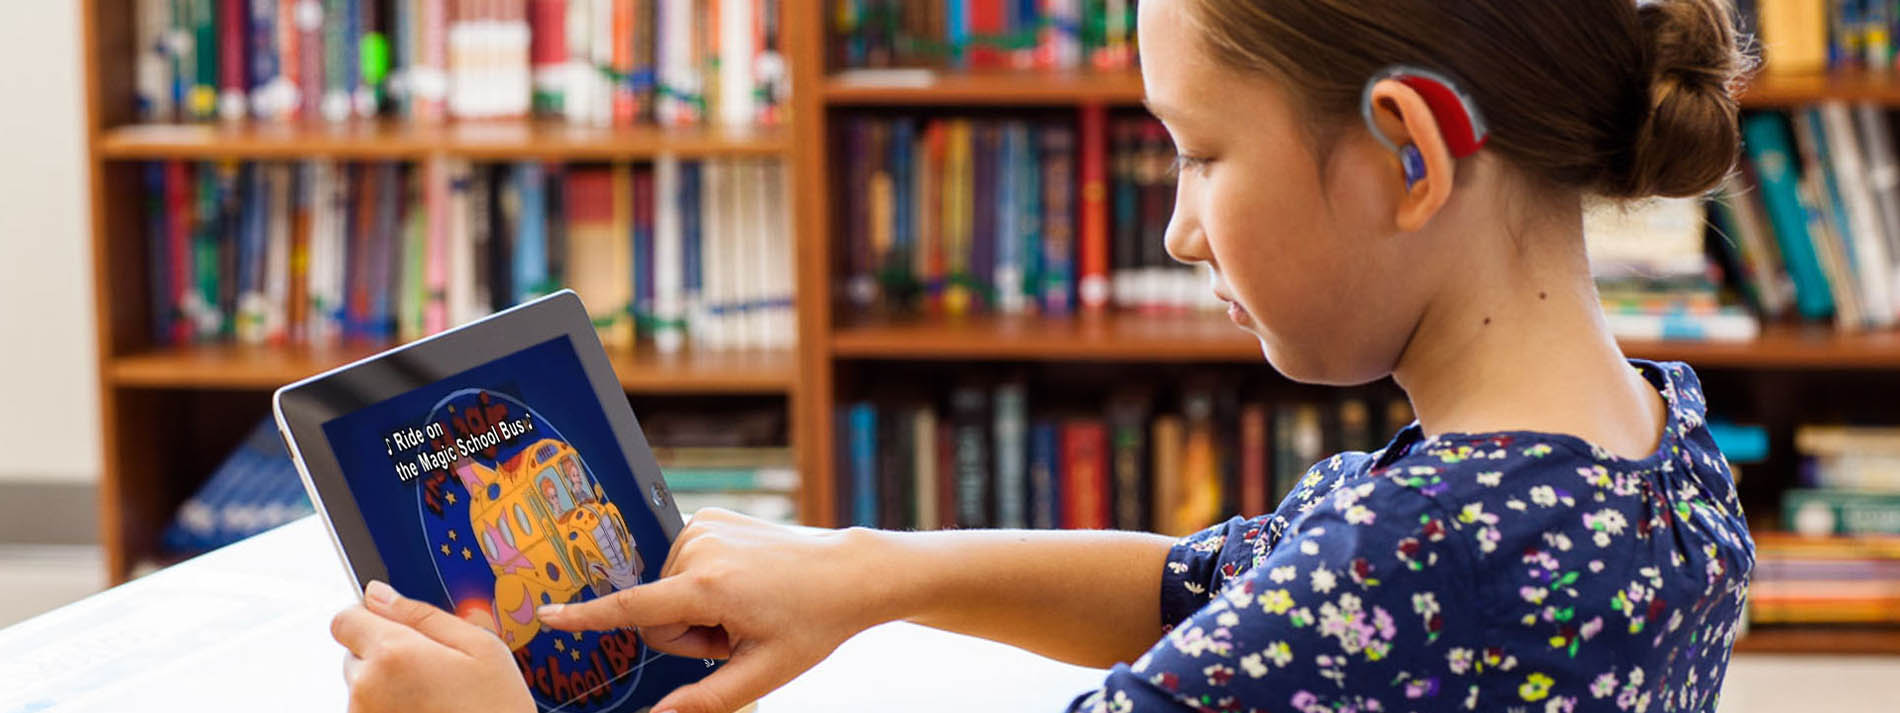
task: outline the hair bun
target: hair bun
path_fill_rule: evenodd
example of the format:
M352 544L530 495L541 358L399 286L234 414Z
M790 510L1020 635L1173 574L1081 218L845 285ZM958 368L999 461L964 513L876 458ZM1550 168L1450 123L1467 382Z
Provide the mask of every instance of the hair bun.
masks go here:
M1647 41L1647 72L1638 74L1635 81L1648 83L1649 108L1629 146L1626 162L1612 170L1602 192L1616 198L1700 196L1718 185L1733 168L1740 151L1738 92L1742 75L1751 65L1740 47L1728 0L1638 0L1638 17Z

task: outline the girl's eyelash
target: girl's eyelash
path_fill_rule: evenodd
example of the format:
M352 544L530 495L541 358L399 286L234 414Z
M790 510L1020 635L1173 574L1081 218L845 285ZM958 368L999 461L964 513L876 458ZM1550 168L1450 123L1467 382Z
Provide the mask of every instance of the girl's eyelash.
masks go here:
M1169 167L1169 178L1177 178L1182 171L1202 168L1207 162L1206 158L1177 154Z

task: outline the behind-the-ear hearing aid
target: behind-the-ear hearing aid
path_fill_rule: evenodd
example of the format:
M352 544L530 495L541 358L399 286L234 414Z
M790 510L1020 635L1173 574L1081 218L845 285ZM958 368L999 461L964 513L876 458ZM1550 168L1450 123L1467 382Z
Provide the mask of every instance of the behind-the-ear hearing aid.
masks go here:
M1415 144L1395 145L1379 127L1375 119L1372 95L1376 84L1388 79L1399 81L1418 92L1431 110L1453 158L1465 158L1480 151L1488 139L1488 128L1474 101L1449 77L1433 71L1405 65L1394 65L1377 72L1368 80L1362 93L1361 110L1367 126L1374 138L1399 156L1408 190L1425 178L1427 170L1422 153Z

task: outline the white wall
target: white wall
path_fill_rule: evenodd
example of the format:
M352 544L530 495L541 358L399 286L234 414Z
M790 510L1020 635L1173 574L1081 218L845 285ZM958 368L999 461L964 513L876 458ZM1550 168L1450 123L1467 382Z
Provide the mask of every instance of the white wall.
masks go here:
M78 2L0 1L0 95L7 106L0 114L0 454L0 498L6 497L5 482L24 480L93 481L100 470L97 396L89 255L88 178L84 161L84 112Z

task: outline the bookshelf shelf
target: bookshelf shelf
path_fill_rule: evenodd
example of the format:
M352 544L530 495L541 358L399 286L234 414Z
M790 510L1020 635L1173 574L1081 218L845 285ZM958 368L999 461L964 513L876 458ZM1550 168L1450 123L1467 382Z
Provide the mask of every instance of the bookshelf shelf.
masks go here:
M843 327L833 334L831 348L837 357L900 360L992 359L996 360L1063 361L1249 362L1262 359L1258 344L1220 314L1150 315L1113 313L1093 318L975 317L961 320L872 322ZM1686 362L1701 368L1785 369L1900 369L1900 333L1840 334L1823 325L1771 325L1757 341L1737 343L1670 341L1625 341L1624 348L1631 357Z
M1022 72L940 73L927 85L902 86L857 82L835 76L828 79L825 88L826 101L833 105L1058 105L1092 103L1135 105L1142 101L1143 89L1139 73L1133 70L1108 72L1047 73Z
M1900 655L1900 629L1892 628L1756 628L1735 642L1735 653L1768 654L1889 655Z
M559 160L605 160L650 157L664 152L693 157L778 156L790 150L785 130L774 128L662 128L651 126L613 127L578 126L560 121L524 121L459 122L431 125L400 121L373 121L330 123L243 122L204 124L133 124L106 129L100 138L99 151L107 159L286 159L327 158L382 160L412 160L441 155L481 160L540 159Z
M1760 74L1751 80L1742 101L1744 106L1750 108L1785 108L1828 100L1867 101L1883 104L1900 105L1900 75L1889 73L1859 72L1836 72L1816 74Z
M111 359L110 372L114 385L131 388L229 390L269 390L376 353L385 346L354 345L328 349L226 345L206 345L150 351ZM630 392L656 394L787 394L793 382L793 353L789 351L707 351L661 354L647 347L632 351L610 350L610 361L624 388Z

